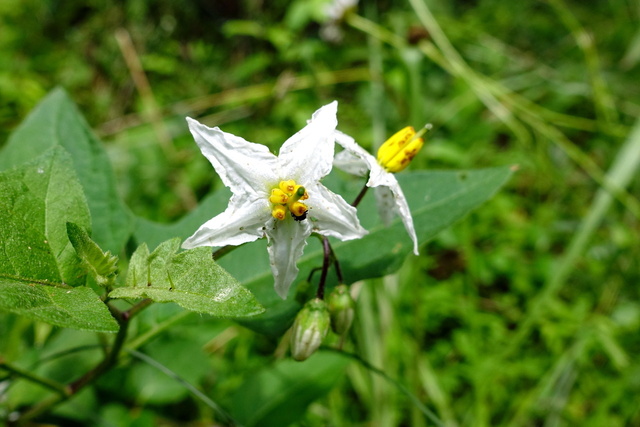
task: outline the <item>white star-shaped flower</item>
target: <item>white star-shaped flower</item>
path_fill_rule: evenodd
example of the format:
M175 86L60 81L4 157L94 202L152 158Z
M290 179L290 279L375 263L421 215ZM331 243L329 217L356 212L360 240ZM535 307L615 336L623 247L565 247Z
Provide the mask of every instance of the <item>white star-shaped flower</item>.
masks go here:
M418 242L409 206L402 190L396 178L392 172L397 172L403 169L420 149L423 143L422 137L409 127L400 131L383 144L378 154L378 159L356 143L353 138L339 131L335 133L336 142L345 149L336 155L333 165L354 175L363 176L370 175L366 187L377 187L375 193L380 213L384 223L388 226L395 212L399 214L406 230L413 242L413 253L418 256Z
M277 293L284 299L299 270L296 264L311 233L347 240L359 238L368 233L361 226L356 215L356 209L318 182L331 171L334 152L334 134L337 123L337 102L334 101L315 112L307 125L283 144L277 157L271 153L266 146L249 142L240 137L222 131L218 128L210 128L192 119L187 117L190 130L203 154L211 163L223 182L233 193L226 210L205 223L181 245L186 249L202 246L213 246L240 245L266 236L268 240L268 250Z

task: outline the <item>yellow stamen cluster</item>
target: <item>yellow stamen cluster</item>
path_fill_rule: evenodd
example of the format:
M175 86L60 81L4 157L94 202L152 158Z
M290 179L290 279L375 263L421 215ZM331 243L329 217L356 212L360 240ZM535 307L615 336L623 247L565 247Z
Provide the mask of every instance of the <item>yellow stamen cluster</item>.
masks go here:
M426 130L426 128L417 133L412 126L408 126L399 131L392 136L382 145L378 151L377 158L380 165L390 172L398 172L407 167L410 162L420 150L424 144L422 136Z
M307 200L309 197L304 187L296 184L294 180L286 180L279 183L278 187L272 189L269 199L272 204L273 202L272 216L279 220L284 220L288 211L294 216L294 219L300 220L304 219L305 215L309 208L299 200Z

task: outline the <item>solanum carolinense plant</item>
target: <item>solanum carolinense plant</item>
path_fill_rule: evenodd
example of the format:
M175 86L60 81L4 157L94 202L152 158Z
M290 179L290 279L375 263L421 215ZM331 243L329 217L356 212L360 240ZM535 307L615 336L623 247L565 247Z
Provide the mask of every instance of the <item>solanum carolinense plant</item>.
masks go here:
M29 367L32 361L1 359L0 364L9 381L20 380L41 387L36 400L16 403L6 422L21 425L46 414L131 361L138 349L172 325L150 331L135 325L140 314L154 305L170 303L212 318L233 319L259 334L284 337L290 341L293 360L311 359L322 343L339 348L357 311L348 287L355 282L395 272L406 257L418 253L421 244L490 198L511 175L510 167L457 171L413 171L406 168L429 136L408 127L391 136L375 157L340 130L338 102L330 102L312 113L306 126L283 143L275 156L268 148L189 118L185 122L204 156L233 195L220 191L205 197L194 211L171 226L161 226L133 215L118 194L115 176L101 142L95 137L64 90L55 90L48 95L13 134L0 154L0 310L45 324L97 333L102 355L91 366L79 365L68 378L54 378Z

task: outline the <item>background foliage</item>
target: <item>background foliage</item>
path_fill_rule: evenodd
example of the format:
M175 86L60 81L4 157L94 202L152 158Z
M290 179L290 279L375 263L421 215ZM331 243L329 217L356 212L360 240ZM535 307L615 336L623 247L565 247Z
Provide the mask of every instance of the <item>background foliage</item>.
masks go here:
M44 95L56 86L64 86L105 145L127 208L113 205L113 210L159 222L169 223L192 211L205 195L222 186L186 131L185 114L276 149L320 104L339 99L339 128L372 147L403 125L435 124L426 147L411 167L415 169L452 169L519 164L519 171L493 200L421 248L421 256L408 258L397 275L358 283L357 323L344 347L401 384L401 389L361 363L327 352L310 361L317 366L296 372L284 356L286 340L255 333L233 323L191 315L172 305L156 305L141 314L135 332L165 330L141 348L153 361L131 352L131 364L123 366L56 412L60 424L125 425L181 425L213 420L228 424L227 410L243 425L282 425L431 425L415 398L446 425L640 425L636 397L640 392L639 216L637 158L639 134L630 132L640 114L640 4L634 2L523 1L516 5L498 1L446 1L412 2L368 1L358 6L359 15L339 24L343 39L332 43L321 38L323 1L191 1L61 2L53 0L5 0L0 5L0 144ZM60 354L65 349L97 344L91 333L60 329L2 312L0 324L0 355L55 379L74 374L99 360L99 350ZM1 411L38 401L45 394L40 387L21 381L2 397ZM247 413L247 398L262 403L257 414ZM271 416L284 410L294 412L289 420ZM154 361L169 370L161 376ZM287 380L278 372L296 373ZM198 386L199 396L187 384Z

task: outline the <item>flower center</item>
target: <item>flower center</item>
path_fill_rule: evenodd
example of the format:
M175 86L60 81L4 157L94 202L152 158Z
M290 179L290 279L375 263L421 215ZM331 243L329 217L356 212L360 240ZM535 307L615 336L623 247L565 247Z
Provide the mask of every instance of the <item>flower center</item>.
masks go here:
M422 136L427 129L426 127L417 133L412 126L408 126L399 131L389 138L380 148L377 154L377 158L380 165L390 172L398 172L407 167L410 162L420 150L424 144Z
M272 216L279 220L284 220L288 210L296 221L303 221L306 217L308 207L299 200L305 200L309 198L305 188L297 183L293 180L280 181L279 186L272 189L269 199L273 205L272 212Z

